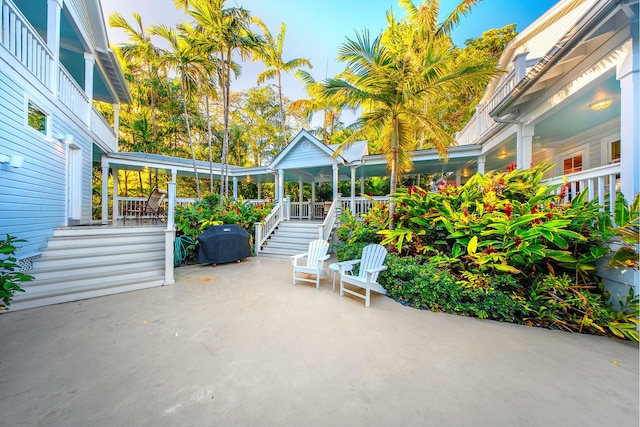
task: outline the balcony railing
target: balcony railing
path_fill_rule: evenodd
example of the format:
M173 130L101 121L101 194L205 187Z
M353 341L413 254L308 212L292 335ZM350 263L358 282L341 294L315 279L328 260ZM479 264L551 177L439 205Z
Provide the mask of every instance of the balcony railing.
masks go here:
M47 46L41 39L37 32L12 2L5 0L0 0L2 7L1 26L2 24L1 38L2 36L1 44L39 81L49 88L51 84L50 78L53 71L53 60L54 56Z
M0 43L12 57L16 59L37 81L41 83L52 93L56 87L54 96L66 106L85 124L91 123L90 130L110 149L117 151L117 138L110 126L101 114L94 110L90 100L84 91L62 64L56 64L54 60L55 56L38 33L11 0L0 0L1 9L0 22Z
M602 210L607 210L613 214L614 204L609 202L615 200L616 194L619 191L620 163L614 163L567 175L563 177L554 177L544 182L551 185L562 185L566 182L568 188L565 192L564 202L569 202L582 191L587 191L587 201L597 199L599 205L603 206ZM558 188L555 192L559 193L562 189Z

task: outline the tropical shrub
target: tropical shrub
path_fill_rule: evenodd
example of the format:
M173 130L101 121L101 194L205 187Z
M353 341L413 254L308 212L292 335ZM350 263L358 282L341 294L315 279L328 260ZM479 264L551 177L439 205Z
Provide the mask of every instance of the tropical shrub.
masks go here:
M180 255L174 259L174 264L178 265L186 260L187 263L194 263L196 258L197 240L200 234L212 225L231 224L237 224L244 228L250 235L252 240L255 233L255 223L263 220L273 207L273 203L266 202L254 205L240 200L236 201L227 201L221 209L216 195L212 197L206 197L200 202L186 207L176 206L175 220L177 232L175 248Z
M20 267L14 255L17 248L16 243L26 242L11 235L6 235L5 239L0 240L0 311L5 310L9 308L11 299L16 292L25 292L20 285L20 283L33 280L33 277L25 274L20 271Z
M359 228L370 227L383 238L379 242L389 248L388 270L380 274L380 282L392 297L414 307L594 334L612 334L634 340L638 340L637 321L638 299L632 294L627 298L625 311L616 314L606 303L596 277L594 262L609 251L601 244L614 234L609 216L596 203L586 201L587 190L575 197L571 203L563 203L568 186L548 186L542 182L543 175L552 165L542 165L525 171L490 172L475 176L462 186L442 185L433 193L418 187L410 187L395 194L394 229L365 216L362 221L346 220L339 231L350 248L341 249L337 253L352 256L359 246L372 240L370 233ZM384 217L384 205L373 216Z

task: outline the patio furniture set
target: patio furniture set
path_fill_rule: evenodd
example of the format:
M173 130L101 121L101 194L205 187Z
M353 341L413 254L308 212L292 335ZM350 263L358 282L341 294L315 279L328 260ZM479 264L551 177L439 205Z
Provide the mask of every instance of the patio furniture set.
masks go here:
M335 291L335 275L338 274L340 278L340 297L346 293L365 300L365 307L369 307L371 291L386 295L386 291L377 281L379 273L388 268L383 264L388 251L382 246L377 244L371 244L364 247L361 258L359 259L333 263L328 266L332 276L333 282L332 291ZM324 267L324 263L329 257L328 250L330 244L326 241L321 239L310 242L308 252L291 256L293 267L293 286L298 280L316 284L319 289L320 279L329 276ZM365 290L363 295L358 289Z

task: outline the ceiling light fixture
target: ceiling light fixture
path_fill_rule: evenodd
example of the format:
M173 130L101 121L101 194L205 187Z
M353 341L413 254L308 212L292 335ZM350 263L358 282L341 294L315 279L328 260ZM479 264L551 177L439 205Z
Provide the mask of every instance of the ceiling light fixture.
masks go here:
M497 155L497 158L501 160L505 159L507 157L507 153L503 152Z
M597 111L603 110L611 106L613 102L613 98L604 98L606 99L599 100L592 103L589 106L592 110Z

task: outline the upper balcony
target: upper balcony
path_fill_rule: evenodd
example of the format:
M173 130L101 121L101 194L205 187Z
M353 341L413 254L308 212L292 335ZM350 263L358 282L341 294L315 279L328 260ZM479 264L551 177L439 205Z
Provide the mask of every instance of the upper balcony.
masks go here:
M485 134L492 130L498 123L493 120L489 114L496 106L510 94L517 85L526 75L529 69L535 65L539 59L526 60L526 54L521 54L516 56L513 62L514 66L512 70L505 75L494 90L486 103L477 105L476 110L474 114L461 131L456 134L456 140L459 145L468 145L477 144Z
M51 3L46 0L0 0L1 12L0 42L6 54L24 68L24 74L31 77L34 86L39 86L40 90L54 97L93 134L94 143L105 152L115 152L118 148L118 141L116 133L113 128L93 106L93 100L116 104L129 101L130 96L113 52L96 46L97 34L89 41L79 36L77 29L92 26L93 19L103 20L94 16L101 11L96 10L97 1L77 2L65 1L62 9L52 11ZM83 16L87 22L71 24L69 16ZM100 28L92 31L102 33L103 44L106 44L106 36L103 22ZM82 14L77 9L75 14L69 13L68 7L83 8ZM51 31L56 26L60 31Z

